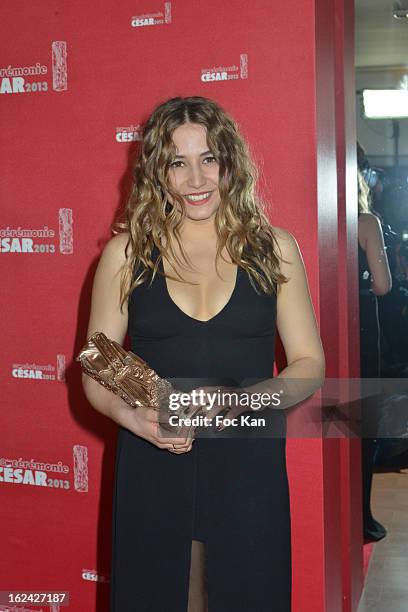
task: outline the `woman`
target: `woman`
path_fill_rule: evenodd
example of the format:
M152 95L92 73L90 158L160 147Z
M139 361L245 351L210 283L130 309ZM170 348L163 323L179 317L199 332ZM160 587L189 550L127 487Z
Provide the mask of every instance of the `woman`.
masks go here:
M98 330L122 344L128 330L132 349L163 377L240 385L244 380L259 379L265 381L248 387L251 392L272 389L275 335L278 328L289 365L280 374L281 387L284 379L309 379L321 387L324 375L324 358L302 260L295 238L287 231L270 225L254 192L257 171L235 123L217 103L199 96L169 99L155 109L145 124L141 152L136 164L133 190L127 206L126 223L114 226L123 230L105 246L95 276L87 337ZM123 401L84 375L84 391L93 407L119 424L113 509L111 593L111 611L228 612L291 611L291 553L289 494L286 467L284 434L274 439L210 437L168 437L158 427L158 413L149 407L132 410ZM284 411L274 410L269 422L283 432Z
M360 319L360 372L362 378L380 378L380 328L377 296L384 295L391 290L392 282L388 261L385 249L383 233L379 219L372 213L369 196L369 188L364 179L360 170L358 170L358 190L359 196L358 209L359 295ZM363 416L364 428L367 427L366 437L362 436L362 477L363 499L363 530L365 542L381 540L386 534L386 529L373 517L371 509L371 496L372 478L376 445L376 438L369 437L370 424L375 424L376 405L367 398L363 404Z

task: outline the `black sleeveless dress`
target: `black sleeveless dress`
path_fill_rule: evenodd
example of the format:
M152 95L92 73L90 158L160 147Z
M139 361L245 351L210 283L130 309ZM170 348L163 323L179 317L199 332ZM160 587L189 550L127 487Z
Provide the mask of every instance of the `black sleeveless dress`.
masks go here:
M289 490L286 466L286 417L283 410L269 410L268 422L275 431L275 437L197 437L190 452L178 455L159 448L121 427L118 431L113 504L111 584L111 612L187 612L191 547L192 538L205 542L209 612L291 612L291 542ZM251 285L247 273L238 267L236 284L230 300L219 313L206 322L187 316L170 298L164 278L157 274L151 286L146 281L131 293L128 307L131 350L143 358L163 377L203 380L205 384L225 382L240 384L244 381L265 379L273 376L276 323L276 295L258 295ZM159 254L155 248L153 258Z
M359 302L360 324L360 370L362 378L374 378L380 376L380 328L378 302L377 296L370 290L371 282L371 276L365 251L358 243L359 283Z

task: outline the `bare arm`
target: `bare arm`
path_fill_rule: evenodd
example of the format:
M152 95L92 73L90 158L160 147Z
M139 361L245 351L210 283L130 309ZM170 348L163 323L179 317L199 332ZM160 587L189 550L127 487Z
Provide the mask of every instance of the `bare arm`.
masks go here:
M87 340L96 330L105 333L107 337L116 341L122 345L127 331L127 312L126 303L122 314L119 308L120 268L125 261L125 248L127 240L127 234L120 234L111 239L104 248L95 273L93 285L90 316L86 338ZM92 407L120 425L125 426L132 409L119 397L108 390L84 373L82 373L82 383L85 395Z
M279 408L287 408L299 402L313 394L323 383L325 375L325 358L308 286L308 282L302 257L295 238L285 230L275 227L276 236L284 259L290 263L281 262L280 268L283 274L290 279L287 283L280 285L277 298L277 327L286 355L287 365L277 376L247 388L248 392L274 393L284 389Z
M119 234L111 239L104 248L94 277L90 317L87 333L87 340L96 331L101 331L109 338L116 341L122 345L127 331L128 321L128 312L126 302L121 313L120 308L120 289L121 267L125 260L125 249L128 234ZM170 449L174 443L177 453L186 452L191 449L192 441L180 436L176 438L160 437L158 433L158 411L148 406L135 409L131 407L117 395L105 388L83 372L82 377L82 383L85 395L93 408L114 421L118 424L162 449Z
M383 233L379 219L374 215L370 213L360 215L359 224L359 233L362 234L362 240L366 254L369 269L373 279L371 288L374 294L379 295L384 295L390 291L392 287L392 280L385 248Z

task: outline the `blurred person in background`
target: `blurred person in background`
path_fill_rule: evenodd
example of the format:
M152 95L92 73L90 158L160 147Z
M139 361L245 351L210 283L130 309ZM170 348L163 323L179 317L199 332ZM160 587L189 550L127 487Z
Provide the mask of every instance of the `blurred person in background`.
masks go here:
M380 220L373 212L370 202L370 190L359 167L358 172L358 238L359 282L360 338L360 378L377 378L381 376L380 355L380 327L378 303L378 296L382 296L388 293L392 287L392 282ZM386 528L375 520L371 511L371 497L372 477L377 440L370 437L364 437L363 430L362 445L362 478L363 500L363 529L365 541L377 541L386 536ZM363 423L373 419L375 408L367 397L362 403L362 413Z

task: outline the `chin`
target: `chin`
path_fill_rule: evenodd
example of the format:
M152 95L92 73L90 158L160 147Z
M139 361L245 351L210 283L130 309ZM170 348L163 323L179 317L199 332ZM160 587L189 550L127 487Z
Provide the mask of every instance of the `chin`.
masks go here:
M201 207L186 206L186 215L189 219L194 220L203 220L208 219L214 216L218 210L218 206L206 207L205 206Z

